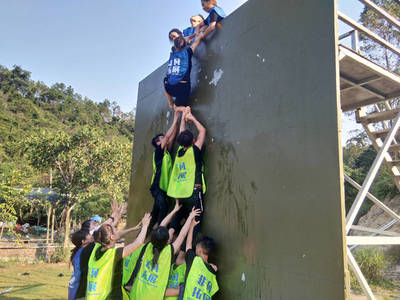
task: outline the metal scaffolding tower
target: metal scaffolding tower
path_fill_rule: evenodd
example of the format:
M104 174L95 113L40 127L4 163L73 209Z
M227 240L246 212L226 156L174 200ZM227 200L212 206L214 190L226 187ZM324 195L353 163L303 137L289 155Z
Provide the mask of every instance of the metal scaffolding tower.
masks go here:
M354 272L364 292L371 300L375 298L352 253L353 249L358 245L400 245L400 233L395 233L388 230L400 220L399 215L369 192L383 161L388 168L396 186L400 191L400 144L396 138L400 135L399 129L400 125L400 106L394 105L392 100L400 96L400 76L395 74L363 56L359 47L358 37L360 33L374 41L390 51L400 56L400 50L390 43L342 13L338 12L338 19L354 29L340 36L339 41L351 36L352 42L352 49L340 44L339 50L341 104L342 111L355 111L356 119L363 127L377 153L376 157L362 185L359 184L347 175L343 178L359 191L346 217L346 236L348 264ZM382 228L372 228L354 225L355 220L366 197L394 219ZM400 21L369 0L359 0L392 25L400 29ZM370 236L359 236L353 235L356 231L370 233Z

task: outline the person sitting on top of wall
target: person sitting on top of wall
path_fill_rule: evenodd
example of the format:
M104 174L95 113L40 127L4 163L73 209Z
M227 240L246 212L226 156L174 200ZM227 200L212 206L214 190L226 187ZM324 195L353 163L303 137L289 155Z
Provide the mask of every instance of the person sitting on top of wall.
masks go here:
M210 34L214 32L216 27L226 16L225 12L218 6L217 5L217 1L215 0L201 0L201 3L204 10L205 11L209 13L208 17L201 23L196 27L196 32L200 32L203 31L204 33L204 38L208 37Z
M183 30L183 35L186 39L187 43L191 43L195 40L194 38L196 34L196 27L201 24L204 20L204 17L200 14L199 14L192 16L190 19L191 27L189 27Z

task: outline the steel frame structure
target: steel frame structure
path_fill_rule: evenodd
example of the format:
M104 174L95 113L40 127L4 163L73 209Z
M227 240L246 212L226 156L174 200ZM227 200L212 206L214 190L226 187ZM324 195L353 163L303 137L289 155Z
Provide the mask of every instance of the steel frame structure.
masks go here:
M396 140L396 135L400 127L400 111L395 111L396 117L390 127L382 120L383 128L388 131L384 141L369 134L369 137L379 151L362 185L359 184L347 175L343 175L345 180L359 191L346 217L346 225L345 229L346 237L348 264L355 274L366 296L371 300L376 299L364 276L351 251L359 245L400 245L400 234L388 231L393 225L400 221L400 216L386 205L369 192L375 178L384 160L389 161L393 161L388 151L390 146L398 144ZM342 13L338 11L338 19L354 29L338 37L339 40L349 37L351 37L352 50L360 54L359 41L358 37L359 32L376 42L387 49L400 56L400 50L393 45L363 26ZM354 222L362 205L367 198L393 218L393 220L381 228L377 229L354 225ZM371 103L366 103L361 106L374 104L377 112L380 112L377 102L383 102L387 110L392 110L387 100L397 97L399 95L384 95L365 86L365 85L379 79L375 77L360 81L356 81L341 75L341 80L349 85L346 89L351 89L355 87L361 88L365 92L370 94L372 98ZM358 0L361 2L400 30L400 21L378 6L369 0ZM370 233L370 236L354 236L350 235L350 230L366 232ZM398 173L397 169L393 164L394 174ZM357 59L357 54L354 54L354 58ZM398 182L396 184L400 191ZM391 73L390 76L397 76Z

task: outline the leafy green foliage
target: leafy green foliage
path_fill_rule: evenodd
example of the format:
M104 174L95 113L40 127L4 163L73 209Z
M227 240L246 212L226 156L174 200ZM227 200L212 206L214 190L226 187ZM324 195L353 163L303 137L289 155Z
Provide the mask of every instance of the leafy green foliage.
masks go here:
M386 266L386 262L385 257L382 251L366 248L368 249L362 249L357 252L355 257L357 262L358 262L359 266L368 282L376 284L382 283L383 279L383 271Z
M50 169L54 171L52 188L64 198L57 207L57 223L62 224L65 217L64 205L75 205L76 213L83 214L74 216L80 220L94 214L100 214L104 216L108 213L111 199L126 199L133 138L134 118L132 113L124 113L117 104L106 99L102 103L97 103L76 93L73 88L62 83L57 83L50 87L39 81L35 82L30 79L30 73L18 66L8 69L0 65L0 182L6 182L16 171L19 175L15 187L23 186L28 183L34 187L49 187ZM46 213L46 199L37 198L24 208L19 218L23 223L29 213Z
M377 154L372 145L367 144L361 135L360 139L354 138L350 140L344 149L343 156L344 168L344 172L361 185L365 178ZM383 199L395 196L398 192L397 188L394 183L392 178L387 168L383 164L370 190L371 193L379 199ZM346 182L345 185L345 204L346 212L348 212L358 192L358 190ZM364 202L357 217L359 218L368 212L374 203L368 200Z
M400 32L390 23L371 9L365 7L365 8L361 15L360 20L363 24L365 26L395 46L400 48ZM378 62L385 67L395 72L400 73L400 58L375 42L365 36L361 35L363 43L362 49L363 53L367 54L371 59ZM400 6L396 0L371 0L376 4L384 9L395 17L400 18Z
M0 181L0 219L2 222L14 224L17 220L19 215L22 210L30 205L26 195L30 190L30 186L26 185L25 186L21 186L20 174L16 171L6 177L3 177Z

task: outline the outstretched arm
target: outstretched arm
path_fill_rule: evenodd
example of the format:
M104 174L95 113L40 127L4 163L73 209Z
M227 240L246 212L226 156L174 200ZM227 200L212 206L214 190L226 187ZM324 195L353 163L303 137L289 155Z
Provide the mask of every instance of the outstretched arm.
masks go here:
M159 226L167 227L176 213L178 212L181 207L181 205L179 203L178 199L176 199L176 203L174 209L164 218Z
M201 209L196 209L193 207L192 211L188 217L178 236L174 242L173 245L174 250L174 254L178 253L183 242L189 230L192 219L193 219L201 214Z
M189 232L187 236L186 243L186 251L189 251L187 250L192 249L193 239L193 233L194 227L200 223L200 221L196 221L194 217L191 222Z
M122 257L124 258L131 254L132 253L144 243L146 236L147 231L151 218L151 217L150 213L146 213L143 218L141 222L142 223L142 227L141 231L135 241L128 245L123 248L123 253Z
M120 239L121 238L130 232L137 230L141 228L141 222L138 222L140 223L135 226L136 227L127 228L129 229L120 230L116 235L116 239Z
M194 52L199 45L201 41L204 37L204 33L203 32L199 32L199 34L196 34L196 36L195 40L190 47L191 47L192 51Z
M215 20L214 22L210 22L209 26L205 29L203 36L203 38L205 38L209 35L215 30L217 23Z
M186 108L185 109L185 110L182 115L181 120L179 131L179 133L181 133L186 130L185 122L186 116L187 115Z
M204 32L206 26L207 28L207 25L203 22L205 21L203 21L195 27L195 35L199 33L200 32Z
M179 118L179 112L175 111L174 113L174 117L173 122L171 126L166 133L165 137L162 142L161 144L161 148L164 150L167 145L168 150L171 150L174 141L177 133L178 122Z
M188 115L187 113L186 120L189 121L190 121L194 123L198 131L198 134L195 144L201 151L201 149L204 143L206 135L206 130L204 126L190 113Z
M113 226L113 227L117 227L118 224L123 214L125 214L127 206L127 203L123 203L120 207L118 204L118 202L115 198L113 201L111 205L112 209L110 216L106 221L101 224L109 224Z

